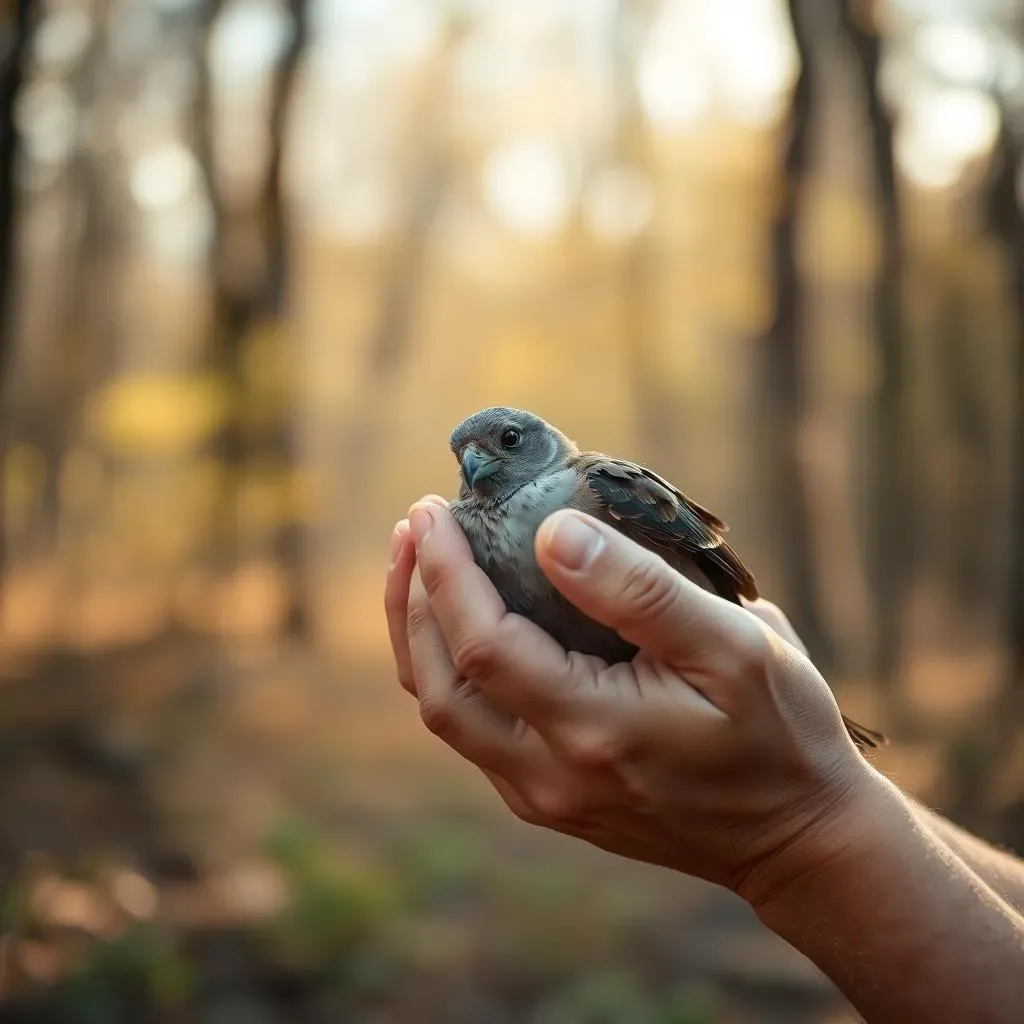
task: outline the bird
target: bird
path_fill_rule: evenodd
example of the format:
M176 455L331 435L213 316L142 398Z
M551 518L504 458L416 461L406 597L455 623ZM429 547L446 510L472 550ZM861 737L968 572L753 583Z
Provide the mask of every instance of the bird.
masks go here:
M639 650L614 630L590 618L564 598L543 573L535 559L534 538L541 523L555 511L569 507L595 517L656 554L695 584L733 604L757 600L759 593L754 576L725 538L729 526L646 466L595 451L582 451L575 442L542 418L525 410L495 405L463 419L450 436L450 448L462 467L458 496L449 510L465 535L475 559L500 594L508 610L532 620L568 650L599 657L609 665L632 660ZM849 735L862 753L888 742L883 734L858 724L842 715Z

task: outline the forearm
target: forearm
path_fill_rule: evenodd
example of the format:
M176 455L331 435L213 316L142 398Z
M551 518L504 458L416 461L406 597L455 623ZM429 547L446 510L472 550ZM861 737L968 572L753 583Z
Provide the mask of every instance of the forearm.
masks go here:
M996 848L963 830L933 811L907 797L908 802L916 819L921 826L929 830L948 846L1000 896L1020 913L1024 913L1024 861L1010 853Z
M836 984L870 1024L926 1020L933 1024L969 1022L1000 1024L1019 1020L1024 1000L1024 920L921 821L915 807L890 783L874 773L842 835L834 834L818 856L803 850L801 867L794 862L784 867L788 872L754 906L763 922L815 962Z

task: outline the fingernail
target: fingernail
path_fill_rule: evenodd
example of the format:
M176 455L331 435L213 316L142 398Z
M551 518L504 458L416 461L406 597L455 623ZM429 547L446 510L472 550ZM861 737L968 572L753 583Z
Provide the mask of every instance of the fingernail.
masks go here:
M394 567L402 551L405 536L409 529L409 521L403 519L397 523L391 536L390 545L390 565Z
M585 570L598 554L604 544L604 539L600 532L584 519L570 512L559 513L548 542L550 552L555 560L564 567L573 571Z
M420 503L422 504L435 505L445 509L449 507L449 502L444 498L438 495L430 494L421 499Z
M415 541L418 545L424 540L433 526L433 516L427 505L415 505L410 512L410 528Z

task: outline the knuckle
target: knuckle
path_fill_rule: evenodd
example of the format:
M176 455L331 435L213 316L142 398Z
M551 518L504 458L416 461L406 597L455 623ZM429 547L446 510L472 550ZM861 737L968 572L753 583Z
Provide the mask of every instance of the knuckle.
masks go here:
M621 731L602 725L588 725L575 728L565 737L564 746L569 758L582 766L599 767L612 767L624 760L627 753L627 745Z
M736 639L724 656L725 663L723 667L726 674L738 681L758 681L767 677L772 655L772 646L768 630L771 628L754 619L743 623L737 630Z
M656 789L648 772L633 770L626 770L621 773L621 782L628 797L636 808L649 807L654 801Z
M407 608L406 619L407 635L411 638L419 636L424 630L433 615L428 600L410 600Z
M445 584L449 574L448 568L444 565L422 556L417 564L424 589L429 597L433 598Z
M631 622L662 618L672 611L678 598L678 586L672 570L665 564L653 558L646 558L628 567L620 591L621 601Z
M490 633L483 634L469 634L458 643L452 653L453 662L460 675L471 680L487 679L492 675L500 657L500 645L496 637Z
M420 700L420 714L421 720L429 732L442 739L448 738L453 734L455 726L455 716L453 707L449 703L433 698L425 698Z
M571 793L560 787L549 784L539 788L530 795L529 802L542 823L548 825L567 825L578 820L583 810L580 800Z

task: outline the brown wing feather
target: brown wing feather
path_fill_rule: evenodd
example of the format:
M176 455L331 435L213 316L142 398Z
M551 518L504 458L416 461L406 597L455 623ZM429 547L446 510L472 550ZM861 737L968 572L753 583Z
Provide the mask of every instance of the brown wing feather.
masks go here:
M863 751L869 748L874 749L888 744L888 738L882 733L859 724L843 714L842 719L852 739L859 749Z
M678 553L687 555L695 562L721 596L739 604L739 595L752 600L759 596L753 575L723 537L728 527L710 512L692 501L671 484L645 467L596 452L584 452L571 458L568 465L579 473L614 526L642 545L665 554Z

